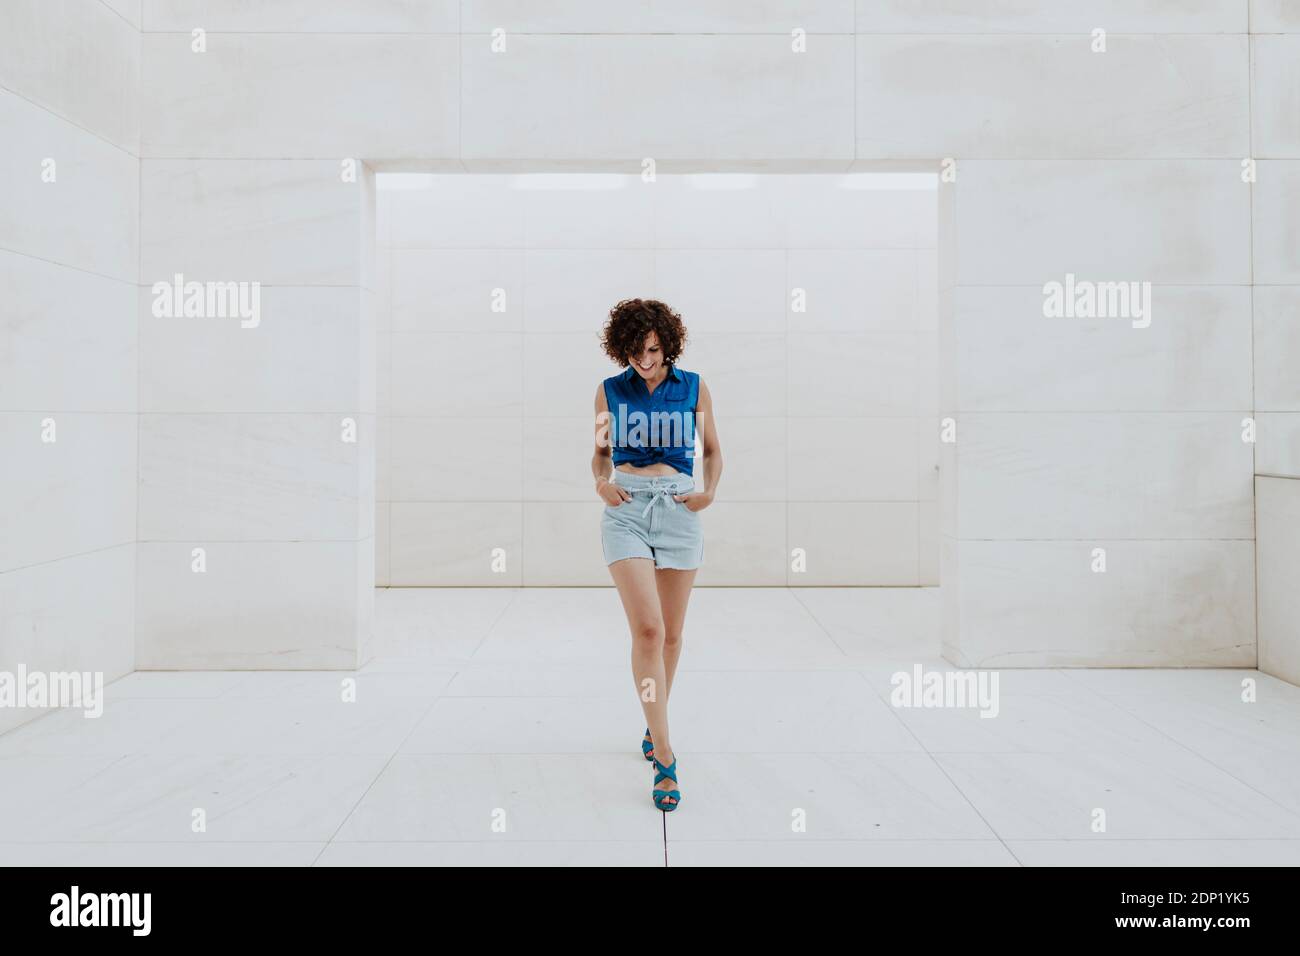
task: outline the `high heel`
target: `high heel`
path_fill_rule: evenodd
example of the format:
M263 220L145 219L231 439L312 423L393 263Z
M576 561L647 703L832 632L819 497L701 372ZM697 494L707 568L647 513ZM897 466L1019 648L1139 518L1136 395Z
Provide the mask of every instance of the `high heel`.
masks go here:
M643 739L640 746L644 757L648 762L654 760L653 753L654 746L652 739ZM651 736L650 730L647 726L645 734L646 738Z
M658 784L667 778L675 784L678 782L676 774L677 761L675 757L673 763L666 767L655 758L654 763L657 772L654 779L655 787L652 791L652 798L657 808L664 812L671 812L681 803L681 795L678 789L666 790L657 789ZM670 796L674 802L665 802Z

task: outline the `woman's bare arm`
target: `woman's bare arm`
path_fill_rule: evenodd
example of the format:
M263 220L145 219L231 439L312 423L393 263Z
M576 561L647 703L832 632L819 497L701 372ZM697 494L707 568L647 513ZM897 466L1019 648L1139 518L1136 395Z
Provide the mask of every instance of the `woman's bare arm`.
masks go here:
M609 480L613 470L611 446L609 432L609 413L603 384L598 386L595 401L595 446L591 466L597 494L609 505L618 505L631 497L627 491Z
M713 412L711 394L701 377L695 417L695 427L700 439L701 453L699 490L682 496L675 496L678 501L685 502L692 512L700 510L713 502L723 469L723 460Z

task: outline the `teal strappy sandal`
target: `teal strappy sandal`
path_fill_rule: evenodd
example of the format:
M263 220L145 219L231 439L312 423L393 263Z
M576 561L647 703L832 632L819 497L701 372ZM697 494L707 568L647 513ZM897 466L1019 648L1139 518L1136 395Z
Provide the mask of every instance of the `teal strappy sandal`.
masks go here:
M642 739L641 746L641 750L646 761L653 761L653 751L654 747L652 739ZM647 726L645 734L646 738L650 738L651 734L650 730Z
M654 765L657 772L654 779L656 789L652 789L652 798L657 808L664 812L671 812L681 803L681 795L679 789L665 790L657 790L657 785L665 779L670 779L675 785L678 781L676 774L677 761L675 758L671 766L666 767L655 758ZM673 802L665 802L671 797Z

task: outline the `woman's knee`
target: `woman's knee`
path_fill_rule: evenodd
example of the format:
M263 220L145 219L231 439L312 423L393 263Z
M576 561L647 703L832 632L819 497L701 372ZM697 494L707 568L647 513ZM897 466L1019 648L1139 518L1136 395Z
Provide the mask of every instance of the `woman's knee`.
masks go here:
M648 619L636 623L633 627L633 638L637 643L654 647L660 647L665 641L665 630L662 620Z

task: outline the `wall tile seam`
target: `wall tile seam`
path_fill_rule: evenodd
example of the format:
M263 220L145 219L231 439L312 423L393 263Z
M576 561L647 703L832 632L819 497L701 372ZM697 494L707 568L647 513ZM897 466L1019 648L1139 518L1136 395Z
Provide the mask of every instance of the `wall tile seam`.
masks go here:
M856 34L859 38L866 39L876 37L898 37L930 39L986 37L991 38L1040 39L1044 38L1091 39L1089 30L1065 31L1025 31L1021 30L932 32L926 31L866 31L859 29ZM1251 35L1251 30L1239 30L1167 31L1107 31L1106 38L1179 38L1238 37Z
M102 5L106 9L115 16L122 20L124 23L137 33L141 32L141 26L134 23L118 10L105 0L98 0Z
M1207 415L1222 416L1232 414L1251 414L1251 410L1248 406L1199 409L1053 409L1002 410L998 409L961 411L965 417L1020 416L1045 416L1068 415L1106 417L1126 415ZM956 445L960 449L960 441Z
M181 546L235 545L282 545L289 544L311 546L333 544L363 544L374 539L375 534L364 537L351 538L225 538L196 535L171 538L145 537L131 543L142 545Z
M90 129L71 117L48 105L4 84L0 84L0 91L8 92L43 110L107 144L137 159L140 159L140 133L142 126L142 116L137 113L135 134L133 143L122 144ZM123 22L136 36L135 52L134 89L126 91L134 95L135 103L138 108L141 101L140 78L143 60L139 28L133 24L103 0L99 0L100 5L115 17Z
M7 86L0 84L0 92L7 93L18 98L73 128L124 154L130 158L140 161L142 157L138 147L133 151L129 146L118 143L99 133L92 130L41 101L32 98Z
M591 330L558 330L505 328L486 330L479 328L408 328L382 329L382 334L401 336L447 337L488 339L495 338L537 337L560 338L593 335ZM888 336L907 337L934 332L933 328L900 327L852 331L831 328L823 329L792 330L788 335L798 338L845 337L850 336L863 338ZM787 334L776 328L754 327L734 330L717 329L695 335L733 339L751 337L775 337ZM778 316L774 312L767 320L773 322ZM617 368L612 368L610 372L617 374Z
M1147 154L1139 155L1108 155L1094 154L1063 156L1059 155L1035 155L1027 153L1006 154L958 153L954 158L960 163L1053 163L1098 164L1143 163L1147 164L1164 163L1236 163L1246 157L1243 152L1201 155L1194 154L1166 155ZM902 155L881 154L859 155L858 159L865 161L886 161L904 159ZM1252 158L1274 161L1284 161L1294 158L1287 156L1277 157L1257 156Z
M957 150L959 161L987 163L1041 162L1078 163L1148 163L1238 162L1245 157L1244 152L1122 155L1041 155L1030 153L962 153ZM339 152L328 154L268 155L264 154L178 155L143 150L139 155L123 151L143 162L335 162L341 157ZM743 164L758 161L780 164L804 162L798 157L764 157L759 161L751 154L736 154L707 160L711 166L720 167L697 173L664 173L668 175L706 175L710 173L751 172ZM857 152L833 158L835 162L875 162L916 161L937 166L941 159L918 155L888 152ZM412 155L408 157L379 157L364 149L351 151L367 163L383 163L391 159L419 162L444 162L450 160L498 160L499 156ZM560 174L591 171L580 166L594 166L609 159L586 156L551 156L509 161L536 164L559 162L576 164L574 169L546 171ZM774 171L758 171L757 175L840 175L855 172L848 169L835 172L794 171L778 168ZM1300 159L1300 154L1270 154L1251 157L1261 161L1286 162ZM467 170L463 172L439 172L430 175L512 175L516 173ZM860 247L865 249L894 247ZM504 246L487 248L520 248ZM393 247L405 247L396 242ZM797 247L815 249L822 247Z
M301 411L257 410L250 411L230 410L171 410L139 409L138 414L143 417L235 417L280 418L312 418L333 417L337 415L374 419L381 417L376 412L358 412L355 406L348 408ZM486 416L487 420L497 420Z
M1086 545L1101 542L1177 544L1202 542L1206 543L1213 542L1254 544L1256 537L1208 537L1200 536L1178 537L1124 537L1105 534L1099 534L1091 537L1011 537L1001 538L942 535L942 537L955 542L1027 543L1070 544Z
M7 415L34 415L41 414L114 417L126 416L134 417L139 414L138 408L122 409L84 409L49 406L39 406L19 407L9 406L0 409L0 416Z
M347 285L333 284L269 283L258 280L250 280L257 282L259 289L299 290L332 289L357 292L368 292L377 295L382 291L355 284ZM232 273L228 271L219 273L204 270L185 272L187 281L200 281L199 276L215 276L215 280L227 281ZM127 283L136 285L142 290L150 289L154 283L171 279L176 270L168 270L169 274L162 278L158 278L155 273L135 283ZM206 321L202 318L180 317L177 321ZM376 328L377 332L390 331Z
M134 278L127 279L103 273L65 262L50 259L21 250L0 246L0 253L7 254L65 269L119 283L126 286L139 288L140 283Z
M1170 409L1132 408L1064 408L1006 409L983 406L978 409L963 408L959 403L952 413L969 419L975 416L1061 416L1065 415L1107 417L1130 415L1150 416L1154 415L1217 416L1236 415L1253 416L1253 411L1237 406L1227 406L1212 408Z
M1263 284L1256 282L1209 283L1201 282L1192 283L1186 282L1169 282L1151 281L1152 289L1193 290L1231 289L1235 288L1247 289ZM955 284L949 287L950 290L973 289L1041 289L1043 283L968 283ZM1300 283L1271 283L1278 286L1300 288ZM1059 274L1047 275L1047 281L1059 280ZM1105 320L1088 320L1080 319L1076 321L1107 321Z
M647 255L661 252L730 254L791 252L796 253L826 252L845 253L934 252L937 245L815 246L699 246L667 245L647 246L593 245L571 246L518 245L504 246L434 245L384 243L377 246L381 251L390 252L398 251L409 252L511 254L525 256L529 253L552 255L567 253L621 253L629 255ZM444 174L451 176L462 174Z
M936 250L932 247L818 248L804 247L695 248L685 249L671 247L626 249L588 249L569 247L532 248L528 249L507 247L463 249L452 247L399 246L388 249L387 253L401 253L412 259L417 255L432 258L443 256L450 257L464 253L480 256L519 257L520 263L507 262L502 268L521 269L528 260L543 257L586 256L592 254L611 254L638 260L649 260L657 253L670 252L737 257L766 255L771 256L788 250L801 256L818 254L857 255L869 256L897 253L931 253Z
M808 37L851 37L862 40L882 38L932 39L936 40L981 38L1033 40L1046 39L1087 39L1091 34L1085 30L1025 31L1021 30L965 31L921 31L833 30L804 28ZM790 38L792 31L779 29L742 31L732 30L654 31L602 30L596 31L513 29L502 23L507 37L560 38L691 38L710 37L743 39L748 38ZM491 40L492 32L487 29L459 30L382 30L370 31L351 29L323 30L266 30L203 28L208 36L287 37L435 37L451 39ZM1109 31L1106 37L1164 39L1195 38L1230 38L1252 36L1300 36L1300 30L1217 29L1158 31L1147 30ZM125 22L143 36L191 37L191 30L203 27L201 16L190 29L135 27L123 18ZM792 16L791 29L801 25Z
M930 414L912 415L882 412L877 414L859 414L851 416L833 415L792 415L783 413L767 414L725 414L727 420L759 421L781 419L789 419L793 421L852 421L863 420L900 421L911 420L927 422L936 416ZM468 415L451 412L439 414L397 412L393 413L364 413L389 420L428 421L446 420L468 422L501 422L514 421L521 417L518 413L495 415ZM524 421L572 421L585 420L581 414L576 413L569 415L522 415ZM274 412L192 412L142 412L142 414L198 415L207 414L281 414ZM338 414L337 412L295 412L283 414L312 415ZM1096 413L1085 409L1077 414L1109 414L1105 410ZM1206 413L1218 413L1224 409L1212 409ZM1004 414L990 411L982 414Z
M64 554L47 560L4 568L0 568L0 576L47 566L91 555L99 554L125 547L133 547L138 542L134 538L115 542L97 547Z
M987 164L998 163L1058 163L1062 164L1143 163L1149 164L1175 162L1183 164L1238 162L1245 157L1237 154L1221 156L1098 156L1091 155L1081 156L1051 156L1037 157L1017 155L982 157L967 154L954 157L958 162ZM960 191L961 183L949 184L949 187L955 185ZM882 158L880 161L896 161ZM940 160L935 159L936 166Z
M147 26L137 32L146 37L191 37L193 29L202 28L208 36L267 37L324 37L441 38L451 40L490 40L494 37L490 30L450 31L405 31L321 30L236 30L203 28L200 16L191 29L152 29ZM507 38L642 38L691 38L710 37L743 39L748 38L778 38L790 40L791 30L739 31L555 31L515 30L503 25ZM857 34L847 30L805 30L807 37L937 36L941 34ZM1208 36L1225 34L1149 34L1155 36ZM969 36L996 36L1000 34L964 34ZM1074 37L1088 34L1061 34ZM1026 36L1036 36L1040 34L1022 34ZM793 27L799 25L792 20ZM958 36L963 34L942 34ZM1125 34L1131 36L1144 34Z
M360 291L372 292L377 294L380 290L353 284L313 284L291 283L271 283L258 281L258 288L263 289L270 289L295 291L300 290L304 291L326 289L355 292ZM156 282L164 279L152 278L126 284L136 285L142 290L148 289ZM200 318L181 317L172 321L214 321ZM187 276L187 280L194 280L199 276L212 273L201 272L195 273L191 272ZM171 274L164 278L171 279Z
M203 26L204 17L198 16L190 29L151 29L146 26L139 31L142 37L166 37L191 39L193 29L203 29L206 37L301 37L346 38L351 37L414 38L432 37L450 39L457 39L463 35L457 32L439 31L370 31L348 30L238 30L212 29ZM490 33L481 36L491 39ZM522 34L510 33L510 37Z
M587 496L576 496L569 499L538 500L534 499L511 499L500 501L464 500L443 498L422 500L418 499L376 499L377 506L495 505L586 506L593 503ZM791 503L803 505L819 505L823 504L842 505L923 506L922 511L939 503L934 499L898 499L869 501L859 500L846 500L838 501L828 500L798 501ZM780 506L788 502L782 497L760 498L744 496L732 496L723 501L716 502L714 507L726 504Z
M377 416L387 419L416 420L451 420L497 422L521 417L536 422L584 422L589 420L589 415L578 410L568 414L527 414L477 415L452 412L442 413L416 413L402 412L382 413ZM771 413L726 412L726 420L771 421L794 417L801 420L831 420L836 421L879 420L929 422L934 416L930 413L874 413L814 415L789 415L783 412Z

